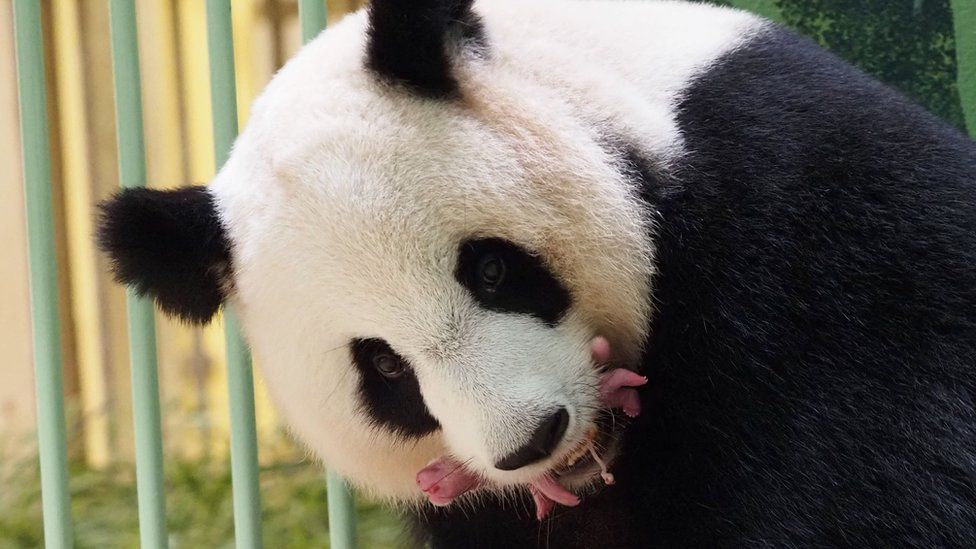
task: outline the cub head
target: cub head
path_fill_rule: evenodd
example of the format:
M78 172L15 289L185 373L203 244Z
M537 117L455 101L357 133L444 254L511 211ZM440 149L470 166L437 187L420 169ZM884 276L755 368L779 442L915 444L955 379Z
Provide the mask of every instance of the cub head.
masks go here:
M278 73L257 102L228 162L207 188L125 191L104 205L99 240L113 261L117 279L154 298L163 310L191 322L206 323L224 304L234 309L272 395L294 433L334 469L373 494L403 501L420 500L415 475L432 461L448 455L481 480L485 489L505 489L555 474L574 487L595 479L596 466L568 467L583 445L594 440L612 454L613 433L600 400L601 367L592 358L591 341L598 335L609 341L615 365L635 365L647 329L652 257L647 216L619 156L604 144L573 95L554 92L505 35L494 41L493 17L480 17L469 0L375 0L370 9L351 15L307 46Z

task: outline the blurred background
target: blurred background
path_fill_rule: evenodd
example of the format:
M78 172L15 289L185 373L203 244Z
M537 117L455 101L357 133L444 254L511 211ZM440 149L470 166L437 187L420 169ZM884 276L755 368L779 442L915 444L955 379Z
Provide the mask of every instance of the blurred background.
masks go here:
M41 0L43 4L61 308L73 512L79 547L129 547L138 545L133 469L133 441L124 292L109 279L104 258L97 254L92 242L94 206L118 188L107 0ZM791 26L902 91L961 129L976 130L976 0L740 0L720 3L746 8ZM37 547L41 542L39 481L37 475L25 229L19 143L11 0L0 0L0 234L6 244L0 245L0 547ZM229 545L233 538L228 449L229 423L221 322L200 330L157 318L169 519L174 546L213 547ZM204 7L203 0L137 0L137 8L149 186L162 187L205 183L214 174ZM325 483L316 464L288 438L257 379L257 408L265 536L276 547L324 546L327 542ZM273 74L300 46L300 33L296 0L233 0L239 119L243 127L251 101ZM402 545L401 527L387 512L368 505L361 510L360 535L363 547ZM361 0L327 0L330 23L366 3Z

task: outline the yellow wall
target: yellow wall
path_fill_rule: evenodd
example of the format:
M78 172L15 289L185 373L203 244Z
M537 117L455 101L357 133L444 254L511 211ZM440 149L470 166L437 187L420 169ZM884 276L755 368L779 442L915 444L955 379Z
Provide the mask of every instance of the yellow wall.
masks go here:
M0 234L7 245L0 246L0 442L0 453L9 448L16 448L20 439L26 439L34 424L33 376L29 366L31 358L28 292L23 204L19 142L16 80L12 76L14 72L14 52L12 38L12 19L11 0L0 0L0 109Z
M95 466L132 458L132 437L123 291L108 278L105 260L96 251L92 242L94 206L117 189L117 180L107 2L52 0L44 4L48 46L47 54L56 211L60 234L66 384L69 395L69 437L73 452ZM155 188L205 183L213 174L204 2L197 0L137 0L148 183ZM31 374L25 240L19 160L10 0L0 0L0 227L8 245L0 249L0 436L7 440L31 435L33 428L33 382ZM219 322L207 329L191 328L159 316L157 326L166 451L188 456L226 452L228 424L225 372ZM244 124L251 101L281 64L300 46L295 0L232 0L240 122ZM264 460L289 447L258 379L258 424ZM357 0L329 0L330 21L360 4Z

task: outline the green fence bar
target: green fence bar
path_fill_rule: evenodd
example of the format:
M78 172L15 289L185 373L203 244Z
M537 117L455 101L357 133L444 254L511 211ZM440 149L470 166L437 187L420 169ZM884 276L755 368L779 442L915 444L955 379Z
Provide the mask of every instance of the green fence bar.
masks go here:
M239 325L231 312L225 311L225 335L228 369L228 385L231 419L231 450L236 547L241 548L262 548L261 509L259 486L259 468L257 458L256 422L253 396L254 388L250 356L244 341L241 337Z
M302 40L305 44L319 34L326 26L326 3L322 0L299 0L299 12Z
M241 548L262 548L260 491L252 368L249 354L233 312L225 309L225 337L227 353L228 381L231 427L231 450L235 535L236 547ZM215 161L219 167L226 161L238 130L231 5L229 0L207 0L207 24Z
M958 88L966 123L970 134L976 138L976 0L951 0L951 6L954 22Z
M348 487L341 477L331 472L327 475L327 486L330 533L330 546L334 549L353 549L356 545L356 519L354 503L354 499ZM299 11L302 37L303 43L307 43L318 35L326 25L326 6L324 0L299 0Z
M61 350L50 163L46 109L43 40L41 20L41 4L35 0L15 0L13 4L26 211L36 393L37 421L45 545L50 548L65 549L72 547L72 529L70 513L61 360Z
M335 549L354 549L356 545L356 518L354 502L354 498L348 486L342 478L333 472L329 472L327 476L328 487L327 494L329 517L330 548Z
M136 454L136 471L141 548L167 548L162 440L156 347L154 309L151 300L138 296L130 289L127 296L127 304ZM120 183L124 188L143 187L146 183L146 174L137 32L134 0L111 0L109 6Z

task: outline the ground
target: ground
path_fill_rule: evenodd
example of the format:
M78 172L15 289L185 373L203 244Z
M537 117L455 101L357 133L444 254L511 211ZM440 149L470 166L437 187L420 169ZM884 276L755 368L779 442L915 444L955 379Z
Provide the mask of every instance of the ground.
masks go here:
M171 547L233 548L233 518L229 460L222 458L191 461L166 460L167 516ZM325 479L318 465L297 459L261 468L261 485L264 539L269 546L287 548L328 547L328 526ZM134 470L130 464L100 471L73 465L71 473L72 514L74 521L75 547L107 549L138 546L138 524ZM38 548L43 546L39 476L36 458L0 464L0 549ZM360 504L358 518L359 548L404 546L406 537L399 521L381 506Z

